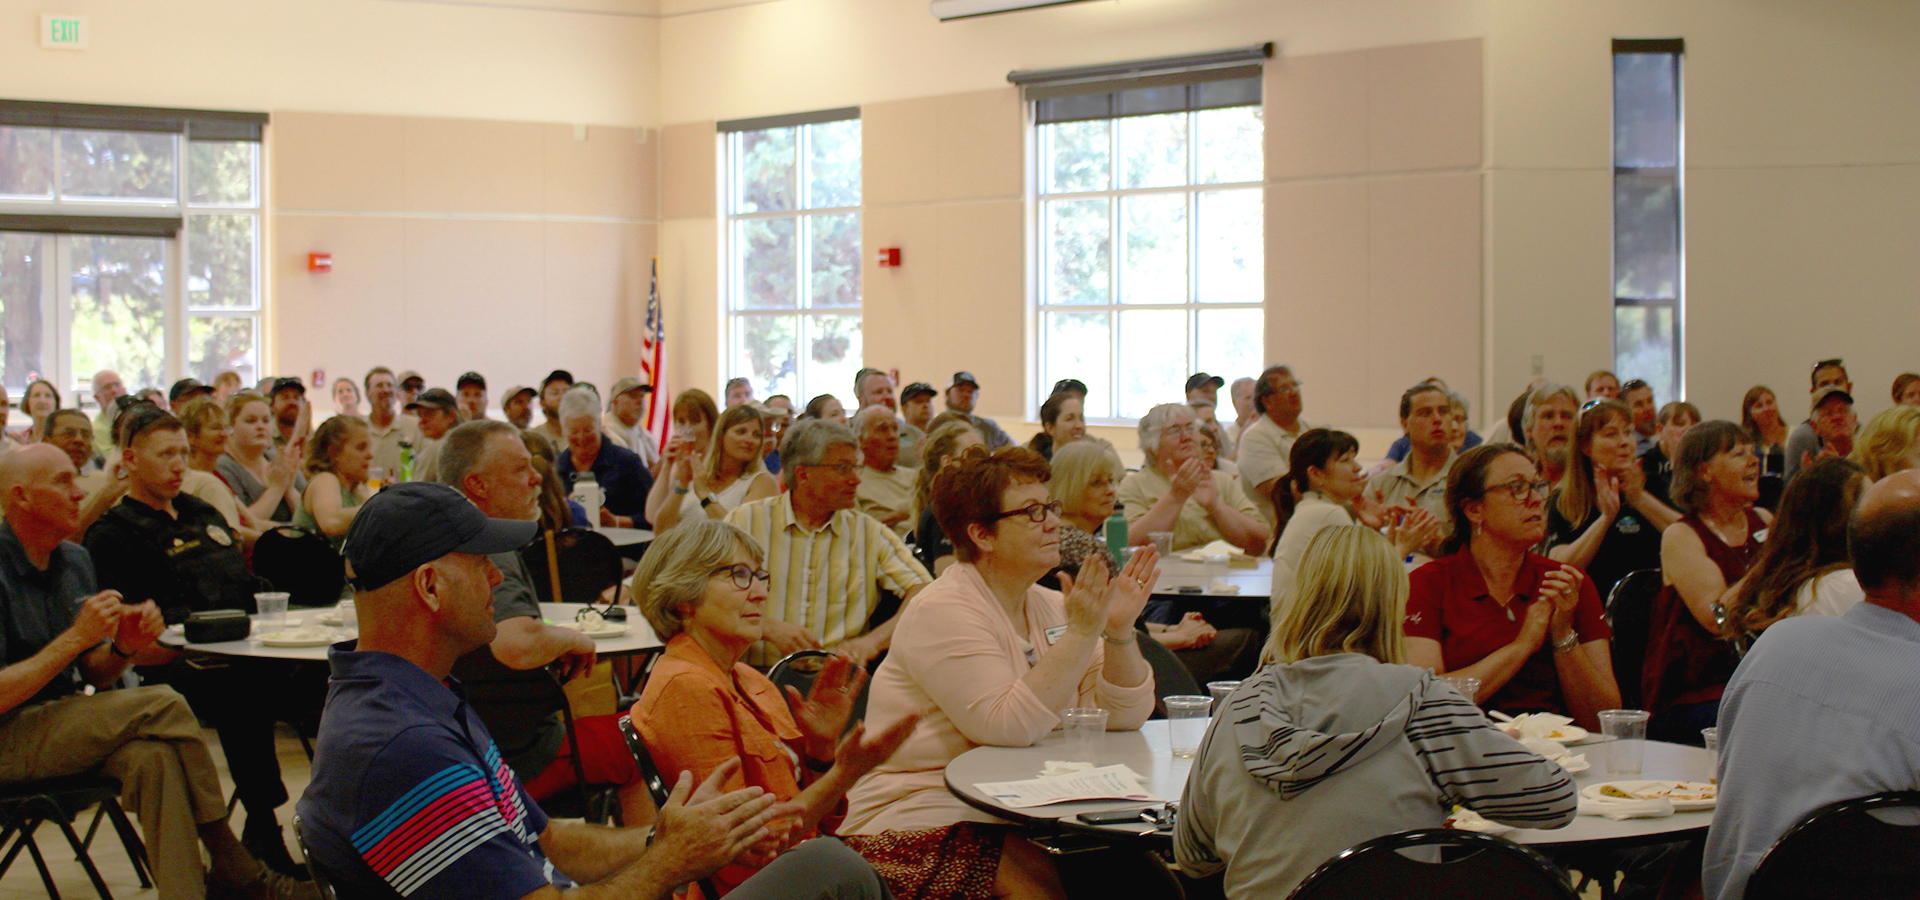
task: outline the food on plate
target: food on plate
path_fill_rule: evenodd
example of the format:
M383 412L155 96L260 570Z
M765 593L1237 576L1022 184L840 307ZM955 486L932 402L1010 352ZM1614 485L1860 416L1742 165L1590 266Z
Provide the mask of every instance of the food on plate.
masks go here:
M1682 802L1693 802L1717 799L1717 786L1710 784L1671 782L1652 782L1630 791L1612 784L1601 785L1598 792L1605 797L1630 800L1642 800L1665 799Z

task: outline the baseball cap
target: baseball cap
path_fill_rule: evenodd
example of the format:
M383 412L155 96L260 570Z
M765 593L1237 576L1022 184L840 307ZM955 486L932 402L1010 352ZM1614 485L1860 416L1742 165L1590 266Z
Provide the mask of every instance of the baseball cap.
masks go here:
M523 393L538 395L533 387L516 385L508 388L501 401L502 409L516 397Z
M939 392L929 384L925 382L914 382L903 388L899 399L903 404L918 396L937 396Z
M406 405L407 411L422 407L430 407L447 410L454 410L457 406L456 400L451 393L442 388L433 388L421 392L414 401Z
M459 376L456 382L456 389L465 387L471 384L485 390L487 386L485 378L477 372L469 371Z
M1812 396L1811 409L1817 411L1826 400L1836 397L1840 398L1851 404L1855 402L1850 393L1840 386L1835 385L1824 388L1816 392Z
M637 390L650 393L654 391L651 385L634 376L627 376L616 381L609 394L609 399Z
M1073 378L1068 378L1057 381L1050 392L1054 394L1070 391L1085 395L1089 393L1088 389L1084 382Z
M213 388L191 377L181 379L173 384L169 393L169 402L178 402L184 397L197 393L211 393Z
M489 518L455 488L435 482L406 482L384 489L366 501L356 513L340 548L347 561L350 581L358 591L370 591L393 582L420 567L452 553L489 554L515 551L532 541L539 526L538 522Z
M570 386L576 382L569 370L557 369L551 372L541 381L540 386L542 390L549 384L555 381L564 381Z
M424 386L424 378L416 371L410 370L402 371L396 382L397 386L404 389L411 382L415 383L420 386Z
M959 371L954 374L952 382L950 386L957 386L961 384L969 384L977 389L981 386L971 373L966 371Z
M1193 374L1186 382L1185 391L1191 391L1204 385L1210 384L1217 388L1224 386L1224 379L1219 376L1214 376L1204 372Z
M296 377L281 377L274 380L268 393L269 399L286 390L297 390L303 397L306 392L306 387L303 381ZM180 389L177 384L175 390Z

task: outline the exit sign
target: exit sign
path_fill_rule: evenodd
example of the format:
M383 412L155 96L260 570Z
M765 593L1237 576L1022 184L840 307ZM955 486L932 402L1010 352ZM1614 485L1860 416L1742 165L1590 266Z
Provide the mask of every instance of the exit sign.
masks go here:
M85 17L44 14L41 16L40 45L44 48L77 50L84 50L87 46Z

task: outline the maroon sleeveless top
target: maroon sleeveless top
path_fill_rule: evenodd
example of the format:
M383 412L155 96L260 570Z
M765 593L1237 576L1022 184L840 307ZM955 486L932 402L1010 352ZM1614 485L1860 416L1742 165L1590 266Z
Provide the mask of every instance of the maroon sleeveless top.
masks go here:
M1739 661L1730 644L1701 626L1674 585L1666 584L1652 603L1650 641L1643 667L1643 693L1647 709L1656 716L1676 706L1719 700ZM1696 532L1709 559L1716 564L1727 586L1742 578L1759 555L1762 543L1754 536L1768 527L1756 512L1748 508L1746 515L1747 540L1740 546L1728 546L1708 525L1691 513L1680 521Z

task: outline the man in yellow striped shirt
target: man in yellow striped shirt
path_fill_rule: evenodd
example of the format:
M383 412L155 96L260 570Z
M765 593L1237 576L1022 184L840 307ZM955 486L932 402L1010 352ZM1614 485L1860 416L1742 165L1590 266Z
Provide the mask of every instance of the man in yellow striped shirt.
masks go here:
M750 534L765 549L771 581L763 628L765 639L749 652L748 662L763 667L796 650L828 648L865 663L888 647L897 616L882 623L869 623L883 588L908 601L932 579L893 531L873 517L855 511L861 459L858 443L850 428L818 419L791 428L781 446L781 474L788 489L780 495L740 505L726 519Z

